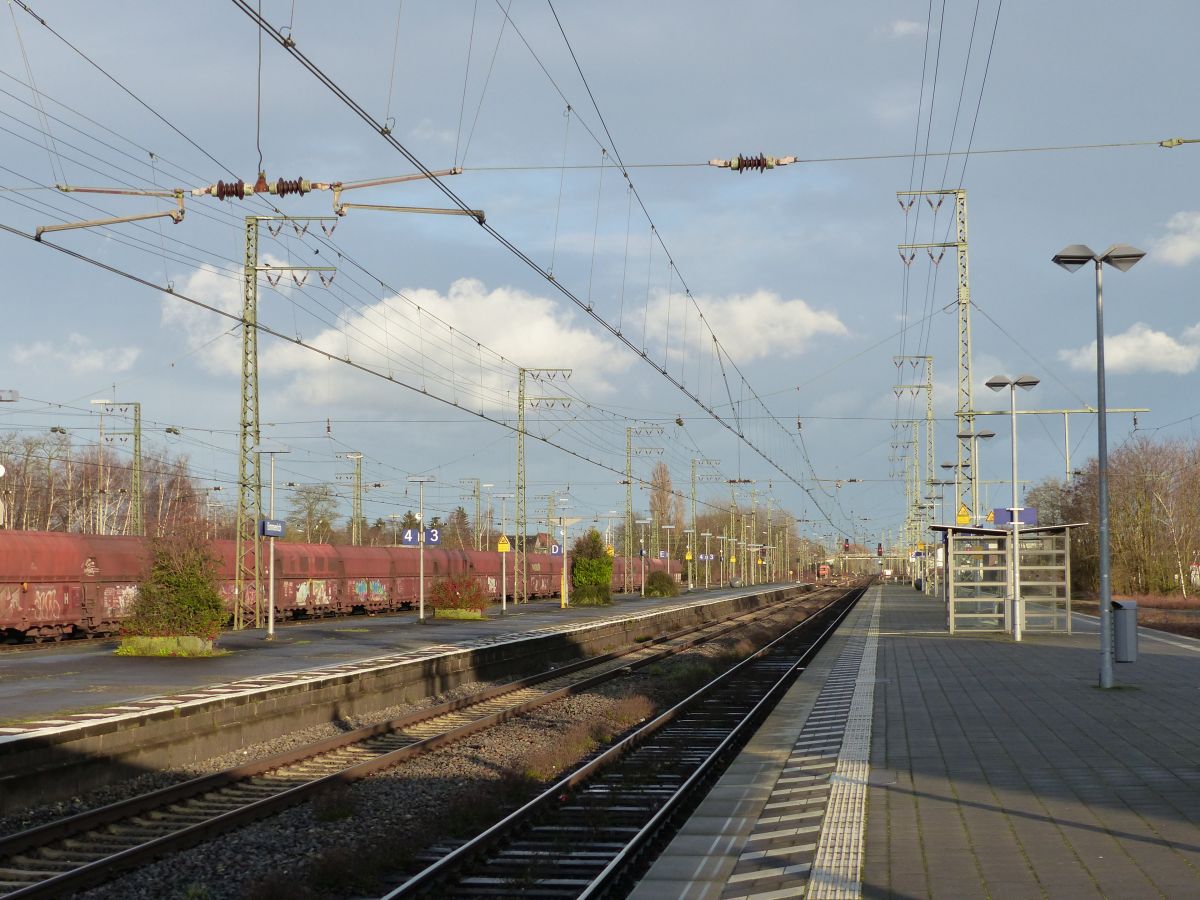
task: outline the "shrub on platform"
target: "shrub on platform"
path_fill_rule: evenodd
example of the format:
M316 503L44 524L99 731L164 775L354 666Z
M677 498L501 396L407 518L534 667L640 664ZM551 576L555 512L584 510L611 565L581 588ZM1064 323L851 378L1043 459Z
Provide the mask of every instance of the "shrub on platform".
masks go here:
M490 602L477 580L469 577L448 576L439 580L433 585L428 602L434 610L435 617L448 618L483 618L483 612Z
M672 575L663 571L654 571L647 576L645 584L645 595L652 597L674 597L678 595L679 591L677 583Z
M212 643L228 619L218 587L218 564L209 544L198 530L183 527L171 534L153 538L149 541L149 558L139 580L137 596L121 630L123 641L118 652L124 655L174 655L185 656L208 655L212 653Z
M587 533L576 540L572 548L571 575L573 593L570 598L572 605L587 606L608 605L611 601L610 595L613 567L613 558L609 556L602 538L596 529L590 529Z

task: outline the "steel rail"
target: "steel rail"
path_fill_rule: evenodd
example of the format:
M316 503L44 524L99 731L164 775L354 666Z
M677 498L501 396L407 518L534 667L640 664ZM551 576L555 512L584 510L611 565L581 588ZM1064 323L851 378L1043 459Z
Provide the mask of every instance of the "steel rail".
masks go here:
M643 656L457 726L323 776L313 778L192 825L10 891L0 886L0 896L11 898L53 896L91 886L169 852L181 850L307 800L334 785L353 782L546 705L736 630L785 606L819 599L821 592L778 599L749 613L744 611L665 634L634 646L569 664L395 719L361 728L221 772L191 780L50 823L0 839L0 869L21 869L11 864L12 858L157 810L191 800L271 772L464 711L547 682L563 679L638 654ZM647 654L649 648L681 642Z
M644 849L650 840L660 832L667 817L675 813L713 771L720 759L741 739L754 729L816 652L833 633L866 589L855 588L746 658L608 749L558 781L539 795L491 827L434 862L382 898L390 900L417 895L441 895L447 886L444 881L477 859L483 857L546 808L563 802L575 788L644 744L657 733L711 694L715 688L725 686L778 646L813 628L813 618L831 610L835 603L849 600L784 674L776 679L730 732L662 806L659 811L618 853L579 896L596 896L623 871L633 855Z

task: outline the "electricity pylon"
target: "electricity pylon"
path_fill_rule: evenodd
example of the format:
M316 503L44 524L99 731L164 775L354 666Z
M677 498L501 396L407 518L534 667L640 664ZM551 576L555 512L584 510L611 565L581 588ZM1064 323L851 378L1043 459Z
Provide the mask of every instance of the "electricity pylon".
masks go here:
M974 431L974 422L968 243L967 194L963 189L942 189L938 190L896 192L898 198L910 197L907 205L900 199L901 208L907 213L917 197L924 197L935 212L946 196L954 196L956 236L954 242L900 244L899 248L906 265L911 263L917 249L925 249L936 265L947 248L955 248L957 264L958 349L958 391L956 415L959 435L971 435ZM972 457L972 438L958 436L955 474L958 504L957 515L965 506L974 522L978 510L978 472ZM971 473L965 479L962 473L967 470ZM938 256L933 255L934 250L941 250Z
M528 601L528 578L526 541L527 523L525 437L525 412L527 404L535 408L543 404L550 407L560 404L570 406L571 398L563 396L550 396L528 397L526 393L526 376L537 382L551 382L561 377L566 381L574 370L562 368L541 368L535 369L519 368L518 401L516 512L516 553L514 579L514 599L518 602Z
M626 488L625 521L624 556L626 560L624 579L624 590L627 594L632 588L632 558L634 527L632 460L634 455L661 455L663 448L641 447L633 448L633 436L661 435L665 429L659 425L641 425L626 427L626 454L625 477L622 482Z
M105 410L111 414L116 411L124 412L126 407L133 410L133 431L109 431L106 437L110 443L114 437L133 437L133 462L131 475L130 526L130 534L137 536L144 536L143 502L142 497L141 402L118 402L105 405Z
M362 465L363 453L356 451L338 454L342 458L354 461L354 470L352 474L353 486L351 524L351 546L361 546L362 536L361 532L362 512ZM337 477L341 480L351 473L339 473Z
M335 272L334 267L260 266L258 249L260 221L286 222L327 220L333 217L306 217L298 219L279 216L247 216L245 220L245 254L243 278L242 346L238 497L235 551L236 567L235 574L234 629L243 628L248 583L253 585L255 628L262 625L261 543L259 521L262 517L262 493L261 464L258 450L260 443L257 336L258 277L260 272L282 275L302 271Z

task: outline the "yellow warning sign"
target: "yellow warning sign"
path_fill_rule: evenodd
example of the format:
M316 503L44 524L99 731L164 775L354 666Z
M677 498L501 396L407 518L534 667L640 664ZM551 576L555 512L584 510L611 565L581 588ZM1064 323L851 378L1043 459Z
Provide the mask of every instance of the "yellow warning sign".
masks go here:
M959 508L956 517L956 523L962 525L969 524L971 516L969 508L963 503Z
M988 512L986 519L987 522L994 523L995 519L994 510Z
M615 555L615 548L611 545L606 545L606 554L611 557Z
M692 561L693 557L692 553L688 550L685 554L685 561Z
M510 544L506 536L502 535L499 539L497 545L497 551L500 553L508 553L511 549Z
M730 564L738 562L736 556L731 555L729 560Z
M927 548L924 542L918 542L917 547L918 551L923 551Z

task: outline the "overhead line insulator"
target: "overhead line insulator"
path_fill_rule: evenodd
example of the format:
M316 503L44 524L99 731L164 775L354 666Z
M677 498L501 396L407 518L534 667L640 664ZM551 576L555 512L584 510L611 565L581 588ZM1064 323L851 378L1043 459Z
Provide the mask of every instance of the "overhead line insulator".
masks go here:
M796 162L796 156L779 157L781 158L760 154L753 156L739 155L729 160L719 159L713 159L708 162L710 166L729 169L740 173L753 170L764 171Z

